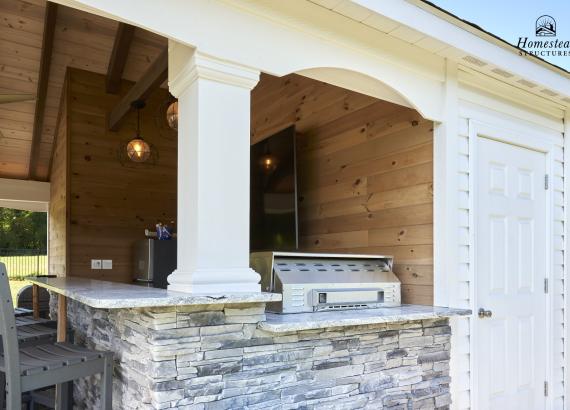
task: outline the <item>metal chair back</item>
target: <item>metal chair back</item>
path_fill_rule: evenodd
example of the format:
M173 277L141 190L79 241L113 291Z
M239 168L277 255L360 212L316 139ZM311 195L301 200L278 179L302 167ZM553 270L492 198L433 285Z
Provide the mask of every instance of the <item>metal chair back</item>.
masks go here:
M16 300L17 298L16 305L19 308L29 309L33 309L33 285L26 285L20 289L17 295ZM45 318L49 317L50 303L50 295L48 291L44 288L38 288L38 301L40 317L44 317Z
M19 350L13 303L10 288L8 276L5 264L0 262L0 335L2 336L3 352L3 357L5 369L6 383L6 390L8 397L19 398L21 394L20 363ZM8 404L12 401L8 399Z

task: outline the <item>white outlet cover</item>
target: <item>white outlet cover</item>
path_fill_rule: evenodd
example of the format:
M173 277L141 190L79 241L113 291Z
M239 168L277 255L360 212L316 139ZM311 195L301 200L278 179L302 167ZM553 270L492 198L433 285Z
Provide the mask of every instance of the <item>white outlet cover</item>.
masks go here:
M99 259L92 259L91 262L91 269L102 269L102 261Z
M112 269L112 260L102 260L102 269Z

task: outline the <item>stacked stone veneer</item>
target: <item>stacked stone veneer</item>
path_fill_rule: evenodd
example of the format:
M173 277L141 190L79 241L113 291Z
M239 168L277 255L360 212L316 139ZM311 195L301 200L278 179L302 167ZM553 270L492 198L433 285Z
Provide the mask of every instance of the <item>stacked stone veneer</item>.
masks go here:
M392 409L449 408L449 372L450 328L446 319L302 331L283 334L270 333L258 329L257 324L265 319L263 304L249 305L216 305L145 309L97 310L69 300L68 309L69 320L74 329L75 341L91 348L115 351L114 408L123 410L134 409L332 409ZM100 409L98 379L77 381L74 388L75 406L80 409Z

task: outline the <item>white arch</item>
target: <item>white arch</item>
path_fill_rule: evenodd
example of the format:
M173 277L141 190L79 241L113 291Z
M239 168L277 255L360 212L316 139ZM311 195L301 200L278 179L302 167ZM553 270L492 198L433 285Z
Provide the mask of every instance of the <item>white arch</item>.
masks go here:
M420 107L418 107L404 95L397 90L377 79L355 71L342 68L328 67L323 67L319 68L310 68L301 70L295 73L320 81L321 81L353 91L404 106L418 110L421 114Z

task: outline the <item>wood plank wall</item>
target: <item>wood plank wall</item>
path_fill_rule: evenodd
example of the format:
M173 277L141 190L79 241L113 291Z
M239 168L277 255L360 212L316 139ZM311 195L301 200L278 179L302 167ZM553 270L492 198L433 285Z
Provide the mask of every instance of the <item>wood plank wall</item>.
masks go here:
M68 263L68 240L69 223L68 210L69 164L68 159L69 143L67 131L67 103L68 81L67 76L63 86L62 101L58 117L54 143L54 149L51 170L50 199L48 216L49 220L49 227L48 231L49 239L48 243L49 249L49 273L59 276L65 276Z
M132 275L132 245L135 240L144 238L144 228L153 228L156 222L176 220L176 200L177 152L176 135L157 125L161 119L159 107L168 97L167 90L159 89L148 99L147 106L141 113L141 132L144 139L158 147L159 156L157 166L144 168L132 168L121 165L117 153L120 142L133 138L136 128L136 116L135 112L129 113L118 133L107 131L107 115L132 84L124 81L119 95L105 94L105 76L77 69L69 69L69 82L67 126L70 144L69 243L70 260L68 275L115 281L130 282ZM113 259L113 270L90 270L90 259Z
M402 295L405 303L432 304L433 297L433 123L422 118L415 110L379 100L297 75L278 78L264 75L252 95L252 144L289 125L296 124L298 132L298 161L300 248L305 251L394 254L396 264L395 271L402 282Z

